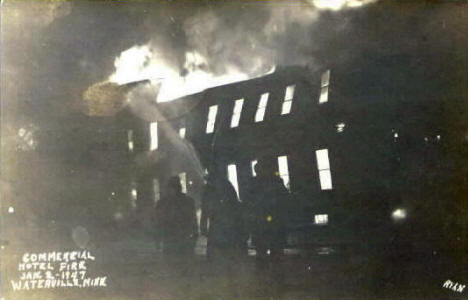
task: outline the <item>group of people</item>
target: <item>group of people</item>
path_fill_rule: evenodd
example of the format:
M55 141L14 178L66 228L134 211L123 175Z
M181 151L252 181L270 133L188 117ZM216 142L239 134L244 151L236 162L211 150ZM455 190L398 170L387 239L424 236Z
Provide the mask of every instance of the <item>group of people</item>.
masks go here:
M180 181L178 177L174 177L169 180L167 193L158 203L156 209L156 225L159 230L159 237L163 247L163 253L170 256L175 255L189 257L193 254L196 241L199 233L207 237L207 258L211 261L221 258L240 258L247 255L249 237L255 247L257 258L259 262L265 261L267 257L276 257L280 255L286 239L285 226L286 210L286 204L289 194L275 168L270 165L259 162L255 167L257 176L252 178L248 188L243 196L242 203L238 198L236 191L230 181L225 177L208 176L206 182L202 196L200 228L198 226L194 200L182 192Z

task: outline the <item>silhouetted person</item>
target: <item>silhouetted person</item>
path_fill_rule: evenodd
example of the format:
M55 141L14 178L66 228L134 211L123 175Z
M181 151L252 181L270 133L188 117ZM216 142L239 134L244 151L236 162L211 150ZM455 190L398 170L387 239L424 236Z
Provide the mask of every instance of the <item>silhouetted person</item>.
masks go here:
M202 213L200 225L201 233L208 236L207 254L208 259L212 264L209 272L215 277L218 283L216 289L217 297L221 298L232 297L240 297L243 287L245 274L244 265L241 259L247 256L247 234L244 223L242 205L239 201L235 190L230 181L226 178L219 177L215 179L210 177L205 187L202 200Z
M194 200L183 193L179 177L176 176L169 179L166 195L161 198L156 207L156 222L160 234L160 238L163 244L163 252L165 255L185 257L189 257L193 255L196 239L198 234L198 230Z
M202 212L200 224L201 235L202 234L208 237L207 254L209 259L220 255L229 256L239 256L246 252L246 247L247 235L244 224L242 206L238 199L237 194L234 188L227 178L218 178L208 177L207 182L204 189L202 201Z
M286 242L285 220L286 216L286 202L289 194L283 183L282 179L278 176L275 168L260 161L256 164L255 169L257 176L252 179L246 200L247 214L252 241L256 248L257 261L259 262L259 267L264 267L266 262L281 255Z

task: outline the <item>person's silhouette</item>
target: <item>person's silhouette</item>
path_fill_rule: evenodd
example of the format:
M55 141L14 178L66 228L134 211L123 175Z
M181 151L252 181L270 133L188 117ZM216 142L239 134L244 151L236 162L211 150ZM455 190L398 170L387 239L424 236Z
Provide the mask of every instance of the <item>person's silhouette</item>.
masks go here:
M202 212L200 226L201 233L208 237L207 255L209 259L221 255L227 256L238 255L242 255L246 250L246 244L247 236L244 224L242 206L237 197L237 194L234 188L227 178L219 178L208 177L207 183L204 190L202 201Z
M161 236L160 236L163 246L163 254L168 255L184 256L187 257L193 254L198 231L194 201L193 199L183 193L179 177L175 176L169 179L166 195L161 198L156 207L156 222Z
M275 169L261 160L256 164L255 169L257 176L253 178L246 199L247 213L249 222L249 226L253 244L255 245L257 260L262 267L267 257L274 258L278 257L282 252L286 241L285 222L286 203L289 193Z

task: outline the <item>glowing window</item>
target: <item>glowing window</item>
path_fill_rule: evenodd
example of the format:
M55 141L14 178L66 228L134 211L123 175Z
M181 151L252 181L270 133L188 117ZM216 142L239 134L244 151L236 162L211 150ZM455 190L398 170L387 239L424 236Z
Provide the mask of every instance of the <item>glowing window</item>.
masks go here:
M324 225L328 224L328 215L326 214L318 214L320 215L315 215L314 220L315 218L315 224L320 225Z
M278 157L278 167L279 175L283 181L285 187L288 189L290 188L290 183L288 167L288 163L287 156L282 156Z
M132 208L136 208L137 205L136 204L138 196L137 185L135 181L132 181L131 185L130 196L130 203Z
M206 129L206 133L213 133L214 131L216 118L218 107L217 105L214 105L209 107L208 117Z
M187 193L187 177L185 172L178 174L179 177L182 189L182 193Z
M235 101L234 110L233 108L233 113L230 126L232 128L236 127L239 125L244 99L239 99Z
M322 74L321 79L321 90L320 94L319 103L323 103L328 102L329 83L330 79L330 70L328 70Z
M158 129L157 122L153 122L151 123L150 124L150 150L156 150L158 147Z
M155 204L160 200L160 189L159 180L154 178L153 181L153 200Z
M316 156L318 169L319 173L321 188L323 190L331 190L332 188L332 183L330 167L328 155L328 150L326 149L316 150Z
M251 160L251 172L253 177L256 177L257 175L255 169L255 167L258 162L257 160L253 160L252 162Z
M335 124L337 125L335 126L338 133L340 133L344 131L346 124L344 123L337 123L339 124Z
M10 206L8 209L8 213L12 214L12 213L16 212L15 211L14 207Z
M234 188L236 192L238 197L239 197L239 191L237 173L237 169L235 164L229 164L227 168L228 176L228 180L230 181Z
M128 148L130 152L133 152L134 148L133 134L133 130L128 130L127 132Z
M265 113L268 101L269 95L269 93L263 93L260 98L255 116L255 122L260 122L264 120Z
M281 115L289 114L291 110L293 97L294 97L295 85L291 85L286 87L285 96L284 101L282 107Z
M180 128L179 131L179 136L183 139L185 138L186 132L186 128Z

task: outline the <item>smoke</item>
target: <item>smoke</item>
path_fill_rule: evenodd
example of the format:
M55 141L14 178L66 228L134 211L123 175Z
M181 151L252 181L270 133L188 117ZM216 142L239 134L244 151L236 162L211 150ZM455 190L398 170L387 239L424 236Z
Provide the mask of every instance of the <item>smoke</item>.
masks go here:
M248 2L242 4L225 3L213 5L211 4L197 7L194 14L187 16L171 12L168 23L163 24L168 28L173 29L172 35L173 39L169 41L159 33L158 26L154 23L155 33L149 35L147 40L123 51L114 61L115 72L109 76L109 81L120 84L137 80L148 79L162 86L156 100L162 102L198 92L210 87L236 82L270 73L277 65L307 65L313 68L319 66L315 58L313 49L318 49L319 45L314 38L314 24L318 22L322 13L354 8L376 1L374 0L336 0L332 1L312 0L303 2L268 2L260 4ZM152 18L148 23L153 24Z

